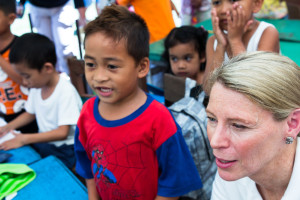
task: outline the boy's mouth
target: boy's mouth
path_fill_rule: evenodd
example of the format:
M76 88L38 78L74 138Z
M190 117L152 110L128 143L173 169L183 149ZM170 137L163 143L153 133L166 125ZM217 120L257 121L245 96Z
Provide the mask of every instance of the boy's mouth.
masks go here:
M112 91L112 89L110 88L101 87L97 89L100 90L102 92L107 93Z
M97 93L103 97L107 97L111 95L113 90L112 88L102 87L96 87L96 90L99 92Z

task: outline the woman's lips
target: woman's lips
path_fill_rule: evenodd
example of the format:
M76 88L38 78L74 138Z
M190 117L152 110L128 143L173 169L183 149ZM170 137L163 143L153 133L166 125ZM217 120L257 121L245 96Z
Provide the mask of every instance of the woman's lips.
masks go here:
M216 158L216 163L219 168L225 169L233 166L237 161L235 160L226 160L218 158Z

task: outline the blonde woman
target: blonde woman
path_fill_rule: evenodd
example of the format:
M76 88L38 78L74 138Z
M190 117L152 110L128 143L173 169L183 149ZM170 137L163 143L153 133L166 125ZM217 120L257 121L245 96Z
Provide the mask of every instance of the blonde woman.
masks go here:
M289 58L271 52L252 52L237 56L219 68L211 75L207 88L210 98L207 110L208 122L207 129L209 140L215 156L218 170L213 186L212 200L232 200L255 199L273 200L280 199L285 200L300 199L300 191L298 187L300 183L300 147L297 136L300 130L300 68Z

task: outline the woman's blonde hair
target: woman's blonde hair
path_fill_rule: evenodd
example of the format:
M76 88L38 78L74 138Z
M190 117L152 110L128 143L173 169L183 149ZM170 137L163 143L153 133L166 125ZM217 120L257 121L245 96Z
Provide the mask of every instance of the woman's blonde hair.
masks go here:
M243 94L250 99L250 100L264 109L271 112L275 120L279 121L285 119L295 109L300 107L300 69L297 64L287 57L275 53L256 51L258 52L245 53L241 54L226 62L212 73L206 85L206 92L210 93L213 85L217 82L228 88Z

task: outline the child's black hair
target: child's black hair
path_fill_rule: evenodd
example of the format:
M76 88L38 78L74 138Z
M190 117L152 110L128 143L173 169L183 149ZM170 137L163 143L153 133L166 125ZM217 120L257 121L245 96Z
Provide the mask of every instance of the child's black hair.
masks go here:
M197 28L193 26L184 26L180 27L177 27L172 29L166 38L164 42L164 52L162 55L163 59L168 63L168 68L167 73L172 73L170 65L169 56L169 48L171 48L179 44L183 44L190 43L194 44L195 49L199 54L199 58L201 58L205 57L206 45L206 44L208 37L208 32L202 27ZM205 69L206 62L202 63L201 62L200 68L199 66L200 71L204 71Z
M85 26L85 39L90 35L98 32L102 32L117 42L124 38L125 44L129 55L133 57L137 65L144 57L149 57L149 32L146 24L144 20L138 15L133 12L131 12L125 7L113 4L104 8L99 16Z
M14 44L12 46L11 51L10 49L9 59L11 63L15 63L16 64L25 62L28 66L28 67L32 69L36 69L40 71L46 62L50 62L54 67L57 61L57 60L54 43L48 38L46 36L36 33L26 33L18 38Z
M3 11L5 15L7 15L11 13L17 14L16 13L16 0L0 0L0 10L2 10Z

